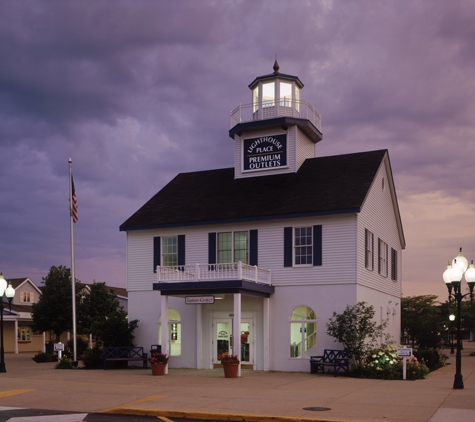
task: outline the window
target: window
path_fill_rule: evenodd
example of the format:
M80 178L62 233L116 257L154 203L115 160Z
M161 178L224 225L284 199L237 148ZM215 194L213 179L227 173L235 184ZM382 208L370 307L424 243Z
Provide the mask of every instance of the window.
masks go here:
M275 87L274 82L270 82L262 85L263 97L262 99L263 107L270 107L276 105L274 104L275 92Z
M374 269L373 250L373 243L374 239L373 237L373 233L366 229L365 230L365 267L369 269L369 270L373 270Z
M153 238L153 271L156 272L157 266L181 266L185 265L185 235L178 235L176 236L166 236L162 237L158 236Z
M235 263L240 261L243 263L247 264L249 259L249 232L245 231L233 232L217 233L217 263Z
M178 263L177 236L172 236L170 237L162 237L162 266L176 266Z
M280 82L280 106L291 107L292 105L292 84L284 82Z
M23 303L33 303L34 299L34 293L32 292L20 292L20 302Z
M284 267L301 266L310 266L308 265L318 266L322 265L322 225L314 225L316 226L294 228L290 227L284 227Z
M171 356L181 356L181 316L176 310L172 308L168 308L168 331L169 349L170 347L169 354ZM159 318L158 337L158 344L162 345L161 344L161 314ZM164 349L162 352L165 353Z
M292 311L290 318L290 358L303 358L307 359L316 353L316 316L314 311L308 306L299 306Z
M259 88L258 86L254 88L253 93L253 113L254 113L258 110L259 104L258 105L259 97Z
M378 270L379 274L385 277L387 277L388 273L388 246L385 242L380 239L378 239Z
M311 265L312 263L313 248L312 247L312 227L306 227L304 228L295 228L294 237L294 249L295 265Z
M18 336L18 341L31 341L32 333L31 328L27 326L20 326L19 325L17 334Z
M391 280L397 281L397 267L398 263L397 258L397 251L392 248L391 249Z

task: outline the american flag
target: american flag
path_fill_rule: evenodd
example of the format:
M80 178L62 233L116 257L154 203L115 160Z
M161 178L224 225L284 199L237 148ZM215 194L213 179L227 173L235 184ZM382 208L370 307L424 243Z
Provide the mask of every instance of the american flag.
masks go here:
M76 196L74 182L73 177L71 174L72 192L72 199L71 214L73 221L73 223L76 223L78 220L78 205Z

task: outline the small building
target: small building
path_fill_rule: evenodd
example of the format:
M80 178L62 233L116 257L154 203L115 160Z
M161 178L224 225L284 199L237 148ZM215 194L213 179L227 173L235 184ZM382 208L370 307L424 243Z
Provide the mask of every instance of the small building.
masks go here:
M402 263L401 256L405 241L392 174L388 151L382 150L323 157L315 153L322 138L320 114L300 96L304 86L298 77L281 73L276 60L273 73L256 78L250 85L252 103L237 107L231 114L230 136L234 150L234 167L179 174L119 227L127 236L127 284L130 318L140 320L134 343L145 346L158 343L170 354L169 367L212 368L220 365L220 355L224 352L241 355L242 367L260 370L309 371L309 355L322 354L323 349L340 347L326 332L326 324L335 312L339 313L362 300L374 306L378 323L388 320L387 331L397 342L400 336L400 315Z

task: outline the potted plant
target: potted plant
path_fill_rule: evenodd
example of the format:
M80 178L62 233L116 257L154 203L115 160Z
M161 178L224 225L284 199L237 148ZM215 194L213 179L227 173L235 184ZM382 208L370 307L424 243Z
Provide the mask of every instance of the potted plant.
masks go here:
M164 375L166 366L169 358L168 355L160 352L153 352L149 360L152 370L152 375Z
M240 360L239 360L237 355L232 355L227 353L224 353L220 356L220 360L223 367L224 373L226 378L236 378L238 372Z

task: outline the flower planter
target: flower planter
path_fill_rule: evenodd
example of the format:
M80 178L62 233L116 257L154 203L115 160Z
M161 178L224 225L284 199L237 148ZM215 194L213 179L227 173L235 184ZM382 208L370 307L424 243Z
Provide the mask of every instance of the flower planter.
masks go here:
M224 364L222 365L223 367L225 378L236 378L237 376L238 371L239 367L239 363L235 363L237 364Z
M152 371L152 375L163 375L165 374L165 370L167 363L164 363L161 362L157 363L152 363L151 366Z

